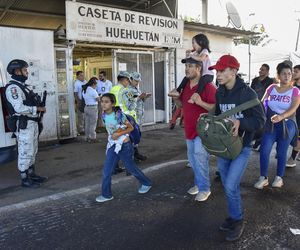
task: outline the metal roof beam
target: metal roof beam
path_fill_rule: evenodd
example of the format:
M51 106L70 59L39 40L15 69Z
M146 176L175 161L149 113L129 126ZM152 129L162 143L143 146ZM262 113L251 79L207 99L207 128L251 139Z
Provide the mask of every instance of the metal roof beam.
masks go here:
M137 6L147 2L149 0L139 0L139 1L130 7L132 9L137 7Z
M53 17L57 18L55 17L60 17L62 18L66 16L63 14L57 14L45 12L41 12L25 10L15 9L9 9L7 10L6 11L6 12L19 14L31 15L40 16ZM0 8L0 11L5 11L5 9L4 8ZM1 22L1 17L0 20Z
M8 4L4 9L2 9L3 12L0 17L0 21L4 18L7 12L9 12L10 7L18 0L14 0L10 3L12 4Z

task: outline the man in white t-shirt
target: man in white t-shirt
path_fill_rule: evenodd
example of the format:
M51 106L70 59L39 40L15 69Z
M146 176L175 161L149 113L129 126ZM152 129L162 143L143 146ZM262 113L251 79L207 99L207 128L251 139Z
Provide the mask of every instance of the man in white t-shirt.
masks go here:
M106 73L105 71L101 71L99 74L99 78L98 82L97 87L96 89L99 95L102 95L106 93L109 93L112 87L112 82L106 78L107 76L106 77Z
M84 132L84 114L82 109L81 111L82 103L82 87L85 83L86 85L86 80L84 79L84 75L83 71L77 71L76 74L77 79L76 80L74 83L74 93L76 109L77 117L77 131L79 134L83 134Z
M101 71L99 74L99 80L97 81L97 85L96 89L99 95L100 96L101 96L106 93L109 93L112 87L112 82L106 78L107 76L105 71ZM98 106L99 118L97 124L97 132L100 132L100 127L103 127L103 123L101 118L102 116L101 102L99 102Z

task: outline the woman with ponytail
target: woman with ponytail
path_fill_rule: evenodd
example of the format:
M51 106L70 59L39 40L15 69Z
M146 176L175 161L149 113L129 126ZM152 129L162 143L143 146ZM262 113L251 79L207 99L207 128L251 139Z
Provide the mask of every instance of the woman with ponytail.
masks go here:
M84 109L85 119L85 131L86 141L89 142L96 142L96 131L95 133L98 117L98 103L100 100L100 98L96 90L97 83L97 79L96 77L92 77L82 88L82 94L85 105Z

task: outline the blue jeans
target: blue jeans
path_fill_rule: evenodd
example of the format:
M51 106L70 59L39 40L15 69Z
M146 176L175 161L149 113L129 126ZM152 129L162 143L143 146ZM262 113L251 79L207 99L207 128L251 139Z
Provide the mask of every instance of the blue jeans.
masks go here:
M240 191L240 182L246 168L251 152L251 147L244 147L238 157L233 160L223 158L219 157L217 159L217 166L219 170L222 182L225 192L228 205L229 215L232 219L239 220L243 218L243 211L241 198Z
M112 197L111 186L111 177L115 167L116 167L117 162L121 159L123 162L127 171L137 178L142 185L151 186L151 182L136 165L133 159L133 148L131 142L125 142L127 143L123 143L122 147L118 154L114 153L115 145L108 149L103 169L102 190L102 196L108 198Z
M209 155L204 148L201 141L200 137L197 136L195 139L191 140L186 140L187 147L187 151L188 159L191 165L194 172L194 182L200 191L210 191L209 167Z
M287 134L286 138L283 138L282 130L282 123L274 124L274 128L272 133L265 133L263 136L261 145L260 150L260 175L268 177L268 170L270 154L274 143L277 142L276 150L277 152L277 176L283 177L284 175L287 158L287 154L288 148L296 132L296 128L294 122L290 120L286 121Z

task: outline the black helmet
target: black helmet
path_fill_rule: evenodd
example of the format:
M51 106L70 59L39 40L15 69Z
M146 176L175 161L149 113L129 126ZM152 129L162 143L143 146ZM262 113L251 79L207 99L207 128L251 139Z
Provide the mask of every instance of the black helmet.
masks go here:
M17 69L21 69L25 67L28 67L28 63L26 61L18 59L15 59L13 60L8 64L7 68L7 72L11 75L15 74L14 73L14 70Z

